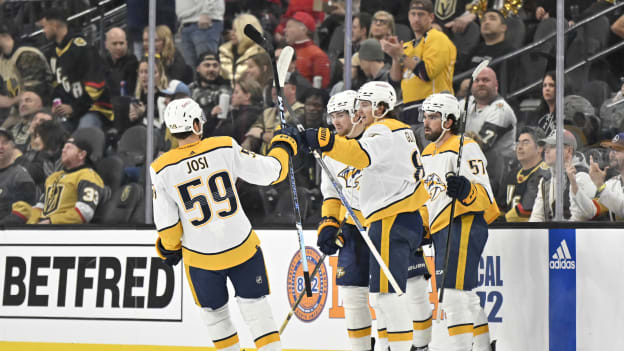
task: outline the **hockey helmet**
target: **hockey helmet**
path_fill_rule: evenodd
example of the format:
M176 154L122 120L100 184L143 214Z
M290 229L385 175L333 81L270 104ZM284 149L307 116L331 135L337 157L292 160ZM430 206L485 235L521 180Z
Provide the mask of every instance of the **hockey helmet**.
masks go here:
M371 81L361 86L357 94L357 101L369 101L372 106L373 118L383 118L388 112L393 110L397 101L397 95L395 89L389 83L382 81ZM387 103L388 107L382 116L376 116L375 112L380 102Z
M332 113L337 112L347 111L350 117L354 116L355 112L355 101L357 97L357 92L353 90L347 90L338 93L332 96L329 101L327 106L327 110L328 114Z
M201 134L201 128L199 133L196 132L193 128L193 122L198 118L202 127L205 122L205 117L202 109L195 101L189 98L180 99L174 100L168 104L165 110L164 117L166 126L172 134L192 131L197 134Z

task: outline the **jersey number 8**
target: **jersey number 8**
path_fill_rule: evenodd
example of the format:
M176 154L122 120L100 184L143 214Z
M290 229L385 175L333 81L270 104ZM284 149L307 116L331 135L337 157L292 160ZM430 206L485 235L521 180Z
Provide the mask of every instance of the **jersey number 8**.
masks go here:
M217 204L227 201L229 206L227 210L217 212L217 215L222 218L228 217L236 213L238 206L238 202L235 189L233 187L229 174L225 171L219 171L209 177L207 185L213 204ZM202 192L191 196L190 189L204 186L201 176L192 180L177 186L177 188L186 212L191 212L199 207L202 215L189 221L195 226L202 226L212 219L212 212L210 204L208 200L208 195Z

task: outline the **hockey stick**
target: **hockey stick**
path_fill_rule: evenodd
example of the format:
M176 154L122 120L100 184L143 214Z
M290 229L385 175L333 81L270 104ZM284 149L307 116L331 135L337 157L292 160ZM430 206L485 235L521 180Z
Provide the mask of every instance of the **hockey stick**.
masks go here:
M345 207L350 217L353 218L355 224L373 256L388 279L388 280L397 294L402 295L403 293L395 279L372 242L363 226L355 214L351 206L342 191L342 188L334 174L329 169L323 160L319 152L310 148L309 150L314 156L316 161L323 170L328 176L334 188L337 192L341 201ZM282 63L283 66L280 70L279 61L278 64L278 72L282 74L280 77L285 76L288 68L288 64ZM287 101L283 100L283 104L290 115L295 121L295 115ZM298 130L303 133L306 129L296 120ZM288 46L284 48L285 50Z
M456 167L458 176L460 175L460 171L464 140L465 119L467 115L469 100L471 93L471 88L475 79L484 68L488 66L490 60L484 60L475 68L471 76L468 89L468 93L465 99L463 114L463 119L461 115L459 119L459 127L460 139L457 160ZM449 253L451 245L451 236L452 232L451 230L454 220L456 199L452 199L450 213L450 218L446 237L447 241L446 246L440 292L438 302L440 305L443 301L446 276L450 257ZM442 308L438 307L438 312L440 312Z
M298 306L302 300L304 292L302 291L295 302L292 307L281 326L279 330L280 336L289 322ZM338 231L336 234L336 239L335 241L336 245L342 248L343 244L338 238L341 235L344 224L346 223L347 217L345 217L341 223ZM323 253L323 254L314 268L311 275L312 279L314 279L314 277L323 263L327 255Z
M292 158L289 158L289 181L292 194L296 228L298 236L302 262L306 295L311 298L312 294L310 279L309 270L306 256L301 213L294 175L294 170L292 162ZM244 28L244 33L253 41L265 49L269 55L272 63L273 68L274 80L277 91L279 114L282 128L286 128L286 122L284 114L284 110L282 96L282 90L279 79L276 61L274 58L274 51L270 42L266 40L258 30L249 23ZM286 58L290 64L294 50L283 50L282 53L286 55L290 54L290 58Z

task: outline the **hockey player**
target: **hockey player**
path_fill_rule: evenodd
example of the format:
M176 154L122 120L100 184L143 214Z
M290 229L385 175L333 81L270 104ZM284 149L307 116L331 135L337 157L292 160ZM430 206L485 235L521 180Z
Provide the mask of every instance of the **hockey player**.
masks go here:
M337 161L360 170L359 186L360 206L373 243L401 289L405 291L410 261L422 241L422 219L417 211L427 199L427 195L420 181L420 156L412 130L407 125L389 117L396 103L396 94L394 88L386 82L373 81L365 84L359 89L357 97L357 112L353 126L347 137L333 135L327 128L309 129L305 132L306 143L311 147L325 152L327 156ZM386 319L388 343L393 351L409 350L412 344L413 326L408 307L407 295L397 295L376 260L371 256L369 260L369 289L377 316ZM363 134L358 140L348 138Z
M423 218L428 223L434 244L437 281L440 285L445 256L449 254L449 262L446 273L444 299L441 307L444 309L453 346L452 350L490 350L489 332L487 321L476 294L471 291L476 286L479 261L488 236L488 224L500 214L491 189L486 169L487 162L477 143L473 139L465 138L460 170L456 169L460 138L458 131L459 105L455 97L449 94L432 94L423 103L425 137L432 142L423 150L422 159L424 170L424 182L430 197ZM455 216L450 238L451 242L450 251L446 252L448 226L450 222L450 210L452 201L456 201Z
M234 184L239 177L248 182L260 185L268 185L282 181L287 176L289 157L297 152L297 141L286 133L293 129L286 129L273 138L268 156L260 156L242 149L231 137L216 137L200 140L204 119L201 107L191 99L185 98L171 102L165 111L165 122L170 132L179 142L179 147L164 154L152 163L150 173L153 185L154 219L159 236L156 243L157 252L168 264L175 265L183 258L187 280L197 305L201 307L201 315L217 350L240 350L237 332L230 318L226 281L228 277L234 287L241 314L250 329L257 349L261 351L281 349L279 335L266 297L269 293L269 285L259 240L242 208Z

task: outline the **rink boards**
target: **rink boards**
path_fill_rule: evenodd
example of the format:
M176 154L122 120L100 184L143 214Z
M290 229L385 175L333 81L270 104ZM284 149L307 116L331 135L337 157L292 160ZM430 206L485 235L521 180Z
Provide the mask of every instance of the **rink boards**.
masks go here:
M153 230L0 230L0 350L206 350L212 347L187 284L182 265L171 268L164 266L155 253L153 243L156 235ZM498 350L624 350L623 319L624 266L621 261L624 236L619 229L491 229L479 272L479 286L476 290L488 316L492 338L498 339ZM304 299L282 335L283 349L306 350L348 350L348 343L341 300L335 283L336 257L327 257L313 283L314 296ZM270 302L277 325L281 325L302 286L301 265L295 230L259 230L271 286ZM254 348L253 342L240 316L231 290L230 308L244 348ZM310 272L322 255L315 249L316 235L315 231L305 231ZM447 342L444 321L434 321L433 350L444 350ZM436 295L432 293L430 299L435 309Z

